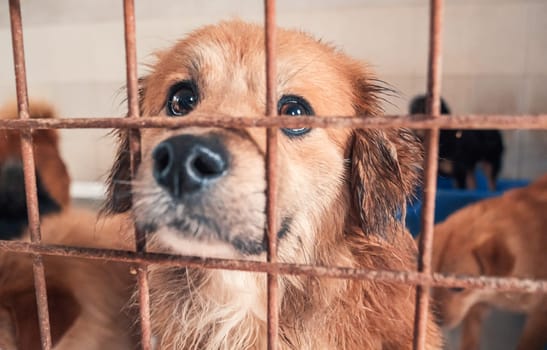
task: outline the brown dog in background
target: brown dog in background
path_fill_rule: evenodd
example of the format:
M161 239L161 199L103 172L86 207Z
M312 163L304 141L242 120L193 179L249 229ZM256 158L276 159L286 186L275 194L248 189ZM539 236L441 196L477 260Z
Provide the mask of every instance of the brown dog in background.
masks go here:
M277 182L278 255L281 262L386 270L415 270L416 247L397 217L420 175L421 149L413 134L405 129L375 130L284 128L278 134ZM136 225L150 236L150 250L172 253L265 261L267 246L264 236L266 222L265 129L204 128L188 127L180 129L141 129L142 159L136 180L130 185L128 141L125 134L111 175L109 209L113 212L131 211ZM265 114L264 32L261 27L237 21L230 21L198 30L172 48L158 54L158 60L149 75L141 79L141 112L147 117L160 115L183 118L188 114L205 118L216 116L253 116ZM279 349L408 349L412 348L415 287L394 283L280 275ZM153 266L150 272L151 312L153 331L160 349L266 349L266 274L246 272ZM295 117L309 115L381 115L378 96L381 92L372 74L360 63L301 32L278 30L278 113ZM427 349L438 349L441 344L438 329L431 319L427 327Z
M104 350L135 349L137 344L133 332L133 323L126 305L133 289L134 279L129 272L130 264L60 257L45 256L44 260L53 346L55 350ZM0 251L0 350L26 350L41 349L32 270L32 256ZM60 213L51 215L43 219L41 224L42 242L49 244L57 244L83 247L133 249L120 234L129 230L125 225L126 220L115 217L98 220L95 212L69 208ZM29 241L26 233L22 240Z
M88 350L105 350L134 349L136 345L131 332L132 322L124 308L133 288L133 281L127 264L45 256L44 259L52 339L55 350L83 349ZM129 231L123 224L128 221L116 217L98 220L95 212L71 208L69 193L70 179L58 147L58 133L54 130L34 130L33 135L38 191L38 201L41 218L41 233L43 243L103 248L134 249L120 234ZM32 256L12 253L0 250L0 350L28 350L41 349L33 278ZM29 242L26 200L23 179L19 134L14 131L0 130L0 239L16 239ZM32 118L51 118L56 115L49 104L31 102L30 111ZM1 109L0 116L4 118L14 118L17 114L15 105L10 105Z
M435 227L433 258L434 268L438 272L472 276L481 275L543 279L547 279L547 237L546 233L547 221L547 174L527 187L509 191L499 197L484 200L463 208ZM486 305L510 311L527 313L527 319L523 333L520 339L518 349L541 349L547 341L547 296L543 294L539 295L498 292L490 290L451 288L438 288L434 292L442 323L449 328L455 327L465 318L464 330L462 338L462 349L478 348L480 332L479 328Z
M13 239L22 234L28 223L20 140L19 132L12 130L0 130L0 239ZM49 214L58 212L70 204L70 177L60 154L58 132L54 130L33 130L33 138L37 184L38 204L40 212L43 217ZM48 103L36 101L31 101L29 109L31 118L54 118L56 114L53 107ZM0 107L0 119L12 119L17 118L17 105L13 102Z

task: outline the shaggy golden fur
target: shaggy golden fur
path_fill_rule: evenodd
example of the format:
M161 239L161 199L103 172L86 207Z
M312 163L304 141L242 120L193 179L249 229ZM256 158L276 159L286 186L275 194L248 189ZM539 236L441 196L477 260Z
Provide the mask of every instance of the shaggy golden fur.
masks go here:
M278 186L279 260L283 262L374 269L415 270L415 244L397 218L420 175L421 150L411 132L401 129L379 130L338 129L316 129L299 136L290 135L301 131L285 130L279 132L277 170ZM136 179L130 184L127 135L122 134L120 151L112 171L107 209L113 212L131 211L136 225L150 236L148 249L168 253L260 260L265 260L265 130L257 128L234 129L188 127L181 129L141 129L142 159ZM415 289L407 285L298 276L280 276L280 349L408 349L412 347ZM266 279L264 274L230 271L176 268L153 266L150 271L151 312L153 331L160 349L266 349ZM168 50L161 52L149 75L141 79L141 113L149 117L171 113L170 91L182 83L199 90L193 115L257 116L265 112L264 34L261 27L237 21L229 21L197 30ZM277 84L280 113L284 113L283 97L306 101L316 115L381 115L378 99L382 89L366 66L301 32L278 30ZM185 139L207 140L225 150L229 164L225 174L209 183L197 193L184 193L176 199L156 179L164 173L156 169L168 163L158 159L158 144ZM430 320L427 330L427 349L437 349L441 343L437 327ZM174 152L186 152L181 147Z
M133 338L132 323L125 306L133 288L134 278L129 274L129 264L59 257L44 257L54 350L75 349L103 350L134 349L136 343ZM5 350L25 350L40 349L40 342L33 280L31 256L0 251L0 349ZM128 230L124 221L117 217L102 219L98 221L95 213L80 209L68 209L58 214L50 215L42 221L41 229L43 242L50 244L58 244L85 247L131 249L119 234ZM28 234L21 239L28 242Z
M438 272L472 276L481 275L543 279L547 279L547 256L544 251L547 246L547 236L544 231L547 225L547 174L527 187L506 192L502 196L481 201L460 210L435 227L433 258L434 268ZM489 290L452 288L448 289L434 289L434 294L443 324L449 328L457 326L465 316L462 349L478 348L481 322L486 305L517 312L523 312L529 315L517 349L541 349L547 340L547 296L540 294L506 293Z

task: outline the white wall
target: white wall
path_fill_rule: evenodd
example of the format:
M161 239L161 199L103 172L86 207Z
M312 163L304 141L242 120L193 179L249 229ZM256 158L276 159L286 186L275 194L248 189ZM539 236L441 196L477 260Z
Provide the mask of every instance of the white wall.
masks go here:
M447 0L445 6L445 31L443 93L454 113L547 113L547 2L543 0ZM125 110L123 86L125 77L122 12L122 0L23 0L23 20L30 96L46 98L55 104L63 117L122 116ZM386 105L386 113L406 113L409 99L425 90L427 54L428 0L278 0L278 21L281 26L301 28L337 45L351 55L370 62L383 80L395 86L400 92L400 98L390 98L391 105ZM261 23L263 13L262 0L136 0L138 62L150 62L153 51L167 46L197 26L234 16ZM101 180L111 162L114 146L106 130L63 130L63 153L75 180ZM507 151L503 173L504 177L535 177L547 171L547 132L520 131L504 132ZM7 0L0 4L0 101L14 97L13 71Z

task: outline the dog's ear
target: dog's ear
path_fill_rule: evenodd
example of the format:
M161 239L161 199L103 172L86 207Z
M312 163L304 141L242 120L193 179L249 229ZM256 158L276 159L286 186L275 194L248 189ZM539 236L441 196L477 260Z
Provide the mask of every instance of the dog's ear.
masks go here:
M59 146L59 135L57 130L53 129L46 129L44 130L33 130L33 139L36 167L39 173L41 180L49 195L62 207L66 207L70 201L70 184L71 180L66 165L61 156L61 152ZM31 118L46 118L51 119L56 118L57 114L53 106L45 102L32 101L29 109Z
M70 201L70 177L66 166L61 156L59 145L59 135L57 130L53 129L34 129L32 132L36 167L43 185L44 185L47 192L57 204L63 207L67 206ZM50 104L44 101L36 100L29 100L29 110L30 118L51 119L57 118L57 113L54 107ZM16 102L14 102L2 109L0 118L17 118L18 111ZM20 147L19 132L8 132L4 141L13 146Z
M100 212L108 214L126 212L132 207L131 165L130 132L139 132L136 130L123 129L118 131L117 135L118 139L118 147L113 165L108 176L107 182L106 199ZM143 108L143 99L146 87L146 77L139 78L139 109L142 114Z
M390 130L359 129L354 131L351 148L350 189L352 196L353 217L359 219L359 224L365 233L373 233L383 236L389 231L389 226L395 223L399 215L404 212L407 199L413 192L420 174L421 148L412 133L406 129Z
M101 211L108 214L126 212L131 208L132 196L131 177L132 179L131 170L130 150L129 137L129 130L121 130L117 133L118 139L118 147L115 159L107 180L106 200Z
M61 156L60 151L57 145L49 144L37 140L34 144L34 151L36 155L36 168L39 174L39 179L45 188L46 193L61 207L65 207L69 205L70 201L70 186L71 180L66 166Z
M56 110L52 105L45 101L30 99L29 102L29 117L33 119L51 119L56 118L57 114ZM55 129L33 129L32 134L34 143L40 143L49 144L58 147L59 140L58 131ZM0 119L18 119L18 106L16 101L12 101L0 107ZM15 131L5 130L4 132L10 137L14 137L18 139L20 134Z
M50 104L48 102L36 100L31 100L33 101L29 101L29 110L30 118L52 119L57 117L57 113L54 107ZM44 142L57 146L59 142L59 138L58 131L54 129L38 129L33 131L33 138L37 140L42 139Z
M511 272L515 264L515 257L509 249L505 241L498 236L494 236L487 240L477 247L472 252L480 268L481 275L498 276L508 276Z
M409 129L356 129L353 134L350 147L350 158L351 162L350 177L351 204L352 210L351 217L358 221L359 225L366 234L372 233L384 236L390 231L389 226L393 225L405 213L407 198L413 194L421 174L421 164L423 156L421 144L415 135ZM356 90L354 106L356 114L366 117L378 117L381 112L378 101L383 88L363 78L357 80L353 86Z

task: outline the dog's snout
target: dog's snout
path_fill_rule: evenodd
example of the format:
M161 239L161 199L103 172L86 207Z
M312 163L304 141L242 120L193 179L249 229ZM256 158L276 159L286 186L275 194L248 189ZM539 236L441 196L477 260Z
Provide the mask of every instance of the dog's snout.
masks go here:
M221 177L226 173L228 166L228 159L226 149L220 140L216 137L200 137L192 135L182 135L170 138L157 145L152 154L154 163L154 176L157 182L162 186L167 189L172 196L179 198L184 195L202 190L208 184L212 181Z

